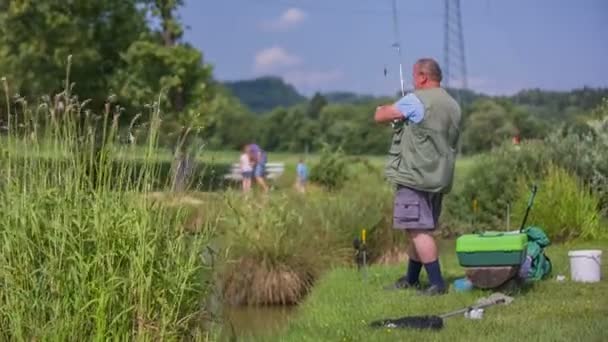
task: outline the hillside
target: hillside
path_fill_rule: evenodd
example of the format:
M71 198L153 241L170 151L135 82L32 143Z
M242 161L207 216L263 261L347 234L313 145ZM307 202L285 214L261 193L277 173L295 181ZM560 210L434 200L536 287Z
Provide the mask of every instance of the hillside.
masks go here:
M277 107L289 107L299 103L307 102L307 98L302 95L291 85L284 82L280 77L262 77L250 80L245 80L229 82L224 82L224 84L239 100L253 112L259 113L271 110Z

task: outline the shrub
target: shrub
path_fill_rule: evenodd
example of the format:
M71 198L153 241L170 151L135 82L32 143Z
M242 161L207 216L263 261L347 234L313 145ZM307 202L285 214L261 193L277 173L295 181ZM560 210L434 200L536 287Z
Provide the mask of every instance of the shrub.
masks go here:
M284 193L257 200L227 195L225 208L226 214L221 225L225 238L227 253L227 263L221 275L223 285L224 297L229 304L237 305L295 304L306 294L321 271L333 262L347 259L340 245L335 243L335 235L323 225L317 224L310 215L326 217L323 212L314 212L316 203L312 193L307 199L292 193ZM328 222L336 224L335 219Z
M462 180L460 184L455 184L454 191L446 197L445 211L442 215L444 224L460 225L462 230L477 229L496 229L504 226L507 209L517 198L517 182L520 177L524 176L531 179L536 179L542 172L548 162L544 144L536 142L523 144L518 148L509 145L505 145L487 154L480 156L473 165L469 167L466 178ZM478 210L474 213L473 206L474 199L478 204Z
M552 241L567 241L575 238L594 239L606 235L606 231L600 228L600 216L597 209L599 202L598 197L589 190L575 175L551 164L544 174L544 179L540 182L536 200L528 218L528 225L540 226L549 236ZM525 198L529 195L531 179L522 178L518 181L518 197ZM513 216L518 220L523 218L526 202L522 200L517 202Z
M598 210L605 214L608 203L608 134L601 129L602 125L600 121L596 126L594 135L581 135L567 131L557 131L544 141L529 142L516 147L509 144L503 146L479 157L467 173L467 177L454 187L454 192L446 199L443 223L449 226L458 226L463 232L475 229L495 229L505 226L507 207L515 205L518 200L518 179L522 177L538 181L544 176L548 165L554 164L579 178L588 189L598 196ZM478 205L478 211L473 213L472 204L476 198Z
M298 303L318 277L333 266L353 263L353 252L352 241L365 227L369 232L370 261L403 240L403 235L391 229L392 199L389 188L378 182L378 178L366 174L360 179L354 178L347 182L340 192L312 191L305 196L291 192L275 193L263 198L256 198L227 195L226 200L227 207L220 210L225 213L220 224L227 250L227 262L221 275L225 299L233 305L282 304Z
M330 190L337 190L341 188L348 179L348 160L341 149L338 149L334 151L329 148L326 144L321 153L319 162L311 168L310 180L323 186Z
M606 130L606 123L608 119L601 121L593 122L590 127L594 129L594 134L581 135L574 133L570 133L563 135L557 132L547 138L547 143L551 148L547 150L548 156L554 163L579 177L587 186L599 196L600 201L599 205L604 214L608 206L608 130Z

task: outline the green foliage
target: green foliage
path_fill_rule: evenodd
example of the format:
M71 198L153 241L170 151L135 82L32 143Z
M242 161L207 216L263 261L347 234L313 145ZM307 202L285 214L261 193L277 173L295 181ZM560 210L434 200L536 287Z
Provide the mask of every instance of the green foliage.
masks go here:
M313 121L307 118L303 110L297 107L288 109L278 108L260 118L258 122L259 124L256 136L259 136L260 143L268 150L304 151L315 143L315 136L317 131L317 127Z
M601 102L601 103L596 106L591 112L590 117L593 119L598 120L602 120L608 117L608 97L604 97Z
M159 46L158 42L151 40L141 40L132 43L122 56L124 67L119 70L113 80L114 88L122 103L127 103L137 108L142 108L161 93L160 101L164 112L182 111L187 105L194 106L213 96L205 93L212 89L209 86L211 74L211 67L202 64L202 55L198 50L184 45L174 46ZM180 92L180 104L175 103L176 92Z
M324 96L319 93L315 93L315 94L308 104L307 113L306 113L308 117L314 120L314 119L318 119L319 115L321 111L328 103Z
M474 165L468 170L466 178L462 180L453 193L449 195L446 201L446 215L462 224L468 225L473 223L473 229L499 229L505 227L507 208L525 199L519 197L517 183L520 177L525 177L532 180L539 179L545 167L550 161L545 151L546 147L541 143L530 143L521 145L521 149L506 145L476 159ZM473 212L473 202L476 198L478 205L478 212Z
M138 112L146 111L151 105L162 108L164 121L173 121L178 134L183 134L187 127L193 128L192 136L198 134L222 101L215 99L221 92L212 80L211 67L204 63L201 52L181 41L183 28L176 14L183 1L179 0L124 0L92 1L76 0L62 4L53 0L8 2L0 12L0 75L6 76L12 87L11 91L32 98L38 98L67 89L72 85L64 84L67 56L71 56L70 79L77 87L81 96L92 101L87 106L94 111L101 111L107 103L124 109L119 124L124 131L136 120ZM152 22L158 22L158 27L153 27ZM172 139L162 139L163 144ZM175 132L159 132L164 135Z
M294 87L285 83L282 79L275 77L261 77L256 79L243 81L229 82L223 84L244 104L252 111L258 113L270 111L278 107L287 107L305 102L306 98L298 93Z
M305 107L302 100L291 107L286 108L284 103L278 102L259 120L255 119L260 131L256 135L258 141L269 141L265 148L272 150L299 152L319 150L324 142L334 147L341 146L347 154L386 154L390 132L372 121L373 113L377 105L394 102L396 98L382 98L343 92L334 93L316 94ZM592 106L599 104L602 96L608 94L607 89L588 89L584 88L567 92L548 92L538 91L524 92L512 97L494 97L463 90L447 89L451 94L461 102L464 117L463 132L461 143L463 153L470 154L488 151L517 135L523 140L542 139L559 124L566 122L576 123L579 117ZM566 98L567 106L563 108L555 106L552 101L564 102ZM287 120L281 117L288 117L289 122L298 123L288 127L283 126ZM317 111L310 108L323 108L317 116ZM245 98L235 92L236 96L247 102ZM283 107L279 111L275 107Z
M363 95L351 92L337 91L335 92L331 92L323 93L322 95L329 103L336 104L361 103L370 102L376 100L375 96L369 95Z
M128 48L146 28L145 18L134 0L119 0L99 1L77 0L64 3L48 0L26 0L24 1L10 1L0 13L0 75L6 76L15 92L28 97L32 95L36 97L60 91L64 86L61 81L65 74L65 62L69 54L73 56L72 81L78 85L81 97L93 99L98 106L108 97L107 89L114 72L122 65L120 53Z
M326 143L332 146L341 146L346 153L355 155L367 153L378 154L384 155L387 151L390 141L390 129L382 125L376 124L373 120L373 114L377 106L380 102L371 103L342 105L329 105L325 107L321 113L319 121L319 130L318 141Z
M591 88L585 87L566 92L554 91L549 91L538 89L523 90L511 97L511 101L527 107L529 111L534 113L540 119L558 123L565 121L570 117L586 113L593 109L601 102L604 97L608 96L608 88Z
M558 167L552 165L547 167L539 186L539 190L534 206L529 215L528 224L541 227L548 235L552 241L568 241L576 238L589 239L596 239L607 236L608 232L600 227L600 216L598 212L599 202L597 195L593 194L576 176ZM519 197L523 199L529 194L529 186L532 181L522 178L519 183L518 190ZM526 205L525 201L519 201L515 208L513 216L517 219L523 218Z
M589 124L585 123L586 127L583 132L579 131L563 131L554 133L547 138L547 145L551 147L548 151L549 157L555 164L574 174L579 178L595 193L600 197L600 206L604 211L608 209L608 129L608 119L601 121L589 122Z
M543 141L525 143L519 146L512 146L507 143L501 147L479 157L474 165L467 173L467 177L457 185L454 192L446 200L446 217L450 220L449 225L463 227L473 224L470 228L495 229L505 226L507 207L519 205L522 200L518 191L518 180L521 176L530 181L540 181L546 174L546 168L550 165L556 165L581 181L583 186L599 199L595 209L606 215L608 208L608 149L608 135L606 130L608 119L603 121L581 122L585 129L581 131L573 130L567 126L553 133ZM479 213L472 212L472 201L478 199Z
M257 131L253 115L235 98L225 91L227 90L219 88L213 91L214 95L212 100L206 103L202 103L197 107L189 109L186 113L179 116L179 121L184 127L198 122L201 126L199 136L204 138L205 144L209 149L223 150L230 149L240 149L246 144L254 141L257 136Z
M311 168L310 177L311 181L322 185L330 190L337 190L341 188L348 179L348 160L341 148L334 151L329 148L329 146L325 146L321 154L319 161Z
M472 104L471 112L467 114L462 141L463 153L476 153L489 150L500 145L517 135L524 139L532 139L545 136L547 128L540 122L520 107L517 107L508 102L485 99Z
M505 108L490 100L485 101L477 104L469 115L465 124L465 129L463 135L463 150L468 153L476 153L480 151L491 149L503 143L503 142L516 134L516 129L512 123L508 120Z

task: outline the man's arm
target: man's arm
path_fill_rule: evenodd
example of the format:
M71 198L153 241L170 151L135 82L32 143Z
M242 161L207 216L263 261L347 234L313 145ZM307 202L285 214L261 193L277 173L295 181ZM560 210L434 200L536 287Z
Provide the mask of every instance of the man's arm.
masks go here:
M377 108L374 116L375 122L382 123L391 122L397 120L408 120L414 123L420 123L424 117L424 106L415 94L411 93L402 98L393 105L385 105Z
M400 120L404 118L403 114L393 105L386 105L377 107L374 118L377 123L384 123L391 122L395 120Z

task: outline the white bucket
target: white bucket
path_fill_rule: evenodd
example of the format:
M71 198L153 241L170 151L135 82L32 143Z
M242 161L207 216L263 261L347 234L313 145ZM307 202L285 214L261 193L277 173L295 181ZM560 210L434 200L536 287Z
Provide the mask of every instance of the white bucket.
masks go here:
M575 250L568 253L570 258L571 280L578 282L598 282L601 278L601 258L602 250Z

